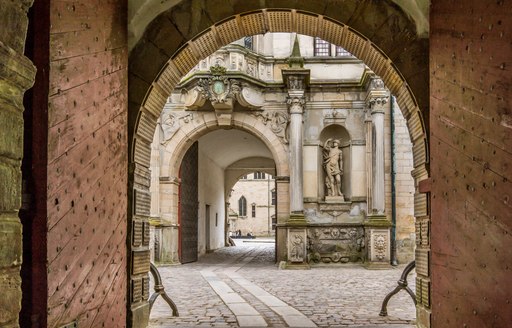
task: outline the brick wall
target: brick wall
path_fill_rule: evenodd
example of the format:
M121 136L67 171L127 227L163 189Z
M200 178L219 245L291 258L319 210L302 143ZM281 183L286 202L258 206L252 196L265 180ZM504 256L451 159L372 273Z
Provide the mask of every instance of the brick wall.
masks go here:
M431 87L431 143L432 265L432 327L508 327L512 321L512 263L511 259L512 239L512 165L512 133L511 78L510 69L512 54L512 35L511 4L507 1L433 1L431 10L430 63Z
M83 1L50 1L49 80L48 109L47 189L48 229L47 244L48 278L48 326L54 327L76 321L79 327L109 327L126 326L127 257L126 248L127 222L127 91L126 1Z
M18 214L21 204L21 160L23 153L23 94L34 82L35 69L30 60L23 55L28 22L27 12L33 1L20 1L0 0L0 20L1 24L0 33L0 288L1 292L0 303L0 327L18 327L18 315L21 309L21 300L22 296L20 270L22 258L22 228Z

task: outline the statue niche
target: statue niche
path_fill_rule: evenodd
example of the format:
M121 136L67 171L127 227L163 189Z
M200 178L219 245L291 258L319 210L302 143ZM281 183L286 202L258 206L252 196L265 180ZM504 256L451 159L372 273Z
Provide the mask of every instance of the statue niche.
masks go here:
M339 147L341 142L337 139L328 138L323 146L323 165L325 173L325 184L326 192L327 196L332 197L339 197L343 202L344 198L341 189L341 180L343 173L343 160L342 151Z
M344 166L347 170L347 163L343 163L349 158L344 158L344 152L347 156L347 150L342 148L346 146L350 141L350 136L344 126L336 124L331 124L323 129L320 136L321 163L323 168L323 178L321 178L323 185L323 194L327 203L345 203L345 197L343 191L347 192L348 185L344 185L344 182L347 178L347 173L349 177L351 172L344 172Z

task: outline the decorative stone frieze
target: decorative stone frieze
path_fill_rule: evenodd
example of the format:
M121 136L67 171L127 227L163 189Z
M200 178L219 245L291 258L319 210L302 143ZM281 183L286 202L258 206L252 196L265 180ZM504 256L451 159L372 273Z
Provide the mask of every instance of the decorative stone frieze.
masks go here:
M362 262L365 258L364 250L365 246L364 237L364 230L362 226L349 227L343 226L332 226L328 227L308 227L308 261L314 263L335 263Z

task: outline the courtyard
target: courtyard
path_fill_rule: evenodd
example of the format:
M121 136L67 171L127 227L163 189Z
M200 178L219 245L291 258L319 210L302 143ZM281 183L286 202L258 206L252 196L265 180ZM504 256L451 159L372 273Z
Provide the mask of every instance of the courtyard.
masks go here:
M415 308L412 300L405 291L401 291L391 299L388 305L388 317L379 316L382 299L395 287L405 265L382 270L369 270L358 264L315 266L308 270L281 270L274 262L274 242L270 239L259 239L255 240L236 240L236 246L223 248L200 257L198 261L189 264L161 267L159 269L166 291L177 305L180 317L172 317L170 309L160 296L154 305L150 319L150 327L184 327L188 326L219 327L358 327L412 327L415 322ZM415 276L414 271L408 277L410 288L414 291Z

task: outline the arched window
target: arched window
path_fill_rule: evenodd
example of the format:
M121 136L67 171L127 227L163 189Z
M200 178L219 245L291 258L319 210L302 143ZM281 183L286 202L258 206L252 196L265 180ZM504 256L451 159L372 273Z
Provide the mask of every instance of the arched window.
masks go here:
M243 196L242 195L238 201L239 212L239 216L247 216L247 201L245 197Z

